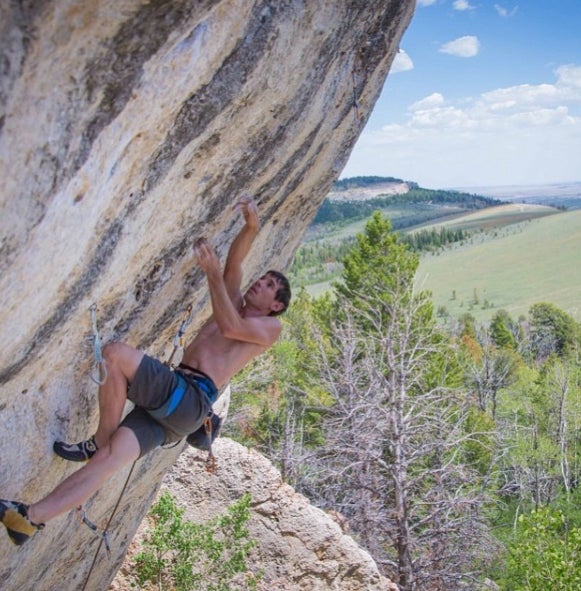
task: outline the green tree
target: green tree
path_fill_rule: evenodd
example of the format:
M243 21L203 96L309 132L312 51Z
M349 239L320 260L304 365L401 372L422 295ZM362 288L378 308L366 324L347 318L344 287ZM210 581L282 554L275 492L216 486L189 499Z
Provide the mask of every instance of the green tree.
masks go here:
M562 356L575 351L579 345L579 324L569 315L552 304L548 303L540 303L532 306L529 312L530 324L530 343L532 352L536 360L542 360L546 358L552 353Z
M490 323L489 332L492 339L496 347L501 348L516 349L517 345L516 335L514 333L514 323L507 312L504 310L498 310L493 316Z
M513 382L521 359L511 348L496 349L485 336L479 350L479 355L475 358L468 356L465 361L466 369L466 382L475 394L478 400L479 409L489 412L494 420L496 416L498 392Z
M395 293L409 296L409 290L419 263L418 256L409 252L406 246L398 242L397 235L391 232L391 222L375 211L365 228L365 233L356 235L356 244L343 259L342 282L335 284L335 289L357 308L359 303L366 307L369 296L373 295L374 301L383 307L388 306Z
M574 360L562 359L553 354L540 368L523 366L519 367L514 383L500 394L497 420L498 430L503 440L502 447L508 452L504 455L501 466L505 481L504 490L509 492L508 497L517 501L518 505L527 508L532 500L534 508L538 509L569 495L581 478L581 458L579 452L579 442L581 438L581 381L579 368Z
M437 327L429 294L414 292L414 276L419 260L390 232L391 224L378 213L374 215L344 260L343 281L337 285L335 307L326 314L333 324L327 335L333 346L321 374L335 402L323 417L326 443L320 450L317 466L321 501L343 512L371 552L403 590L452 588L462 576L478 571L493 554L494 543L486 531L482 510L486 501L479 472L484 456L479 450L487 441L470 430L471 405L461 388L461 371L450 343ZM473 457L474 466L466 464Z

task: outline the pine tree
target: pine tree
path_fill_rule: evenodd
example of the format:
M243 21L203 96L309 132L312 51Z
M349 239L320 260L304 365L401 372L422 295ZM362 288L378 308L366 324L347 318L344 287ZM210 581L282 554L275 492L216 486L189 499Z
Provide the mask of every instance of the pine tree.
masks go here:
M481 568L492 555L493 544L485 529L481 513L484 501L479 473L464 461L467 457L483 456L475 448L485 440L470 432L467 422L472 410L460 386L461 378L458 364L446 338L438 331L428 293L414 293L414 276L419 260L390 232L391 224L378 213L374 215L344 260L344 270L334 303L333 328L329 333L335 353L327 356L320 371L335 402L324 419L326 445L319 457L318 471L322 501L343 512L378 561L403 591L426 589L455 589L462 576Z

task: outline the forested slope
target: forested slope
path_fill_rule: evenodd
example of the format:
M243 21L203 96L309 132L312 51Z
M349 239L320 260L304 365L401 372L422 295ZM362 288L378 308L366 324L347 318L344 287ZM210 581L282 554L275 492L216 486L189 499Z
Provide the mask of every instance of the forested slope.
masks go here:
M485 591L492 579L502 591L546 591L548 579L552 588L573 590L581 576L581 523L579 483L581 479L581 328L576 318L549 302L538 302L517 318L501 308L481 327L470 313L444 325L437 323L431 296L415 287L419 256L400 243L386 219L375 213L343 259L340 284L322 298L312 299L303 291L290 310L284 338L269 357L254 365L234 386L239 402L228 428L231 434L276 459L284 478L322 507L342 513L353 533L403 591L421 589Z

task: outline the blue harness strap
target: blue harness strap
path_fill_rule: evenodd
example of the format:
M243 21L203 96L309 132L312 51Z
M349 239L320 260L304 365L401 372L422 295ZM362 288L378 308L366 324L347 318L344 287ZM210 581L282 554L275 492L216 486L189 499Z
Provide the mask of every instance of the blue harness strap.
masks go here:
M187 381L179 371L175 371L174 374L177 380L176 386L166 402L160 407L156 409L146 409L149 415L156 419L164 419L171 415L176 410L184 395L188 386L188 382L193 382L200 390L204 392L212 404L217 399L218 390L212 380L203 376L193 375L188 375Z
M146 409L149 415L156 419L164 419L174 412L183 397L187 387L185 380L180 375L176 374L177 384L173 391L166 402L163 405L156 409Z
M214 403L218 395L218 390L213 381L208 377L203 376L199 375L188 375L185 379L187 381L191 380L195 382L196 386L200 389L205 393L212 404Z

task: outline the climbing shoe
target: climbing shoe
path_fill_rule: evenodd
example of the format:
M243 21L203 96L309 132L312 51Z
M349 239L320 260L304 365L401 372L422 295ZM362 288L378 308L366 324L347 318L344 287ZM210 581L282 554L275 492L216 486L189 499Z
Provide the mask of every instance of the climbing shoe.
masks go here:
M55 453L66 460L80 462L88 461L95 453L98 450L93 436L87 440L72 444L69 444L65 442L55 441L53 445L53 449Z
M17 545L22 545L27 541L39 530L44 528L44 524L33 524L28 517L27 510L27 505L19 502L0 499L0 520L4 525L12 542Z

